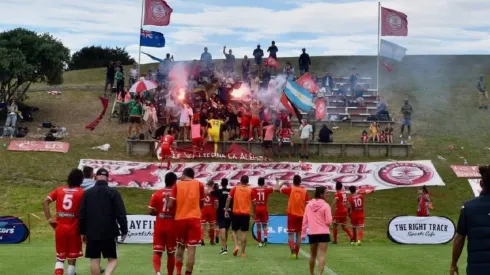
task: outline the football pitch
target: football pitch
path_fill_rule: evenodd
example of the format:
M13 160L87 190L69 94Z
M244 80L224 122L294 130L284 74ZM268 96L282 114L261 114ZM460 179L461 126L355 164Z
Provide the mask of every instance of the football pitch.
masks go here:
M327 255L327 264L328 270L323 274L336 275L378 275L382 274L391 275L429 275L448 274L451 255L451 245L423 246L411 246L382 243L366 243L359 247L346 244L330 245ZM246 258L235 257L230 253L226 255L219 255L219 246L206 246L198 248L195 267L193 274L214 275L224 275L239 274L243 275L296 274L303 274L308 275L308 257L309 249L308 245L303 245L300 257L296 260L290 259L287 245L269 245L260 249L254 243L250 243ZM47 240L15 245L0 245L0 273L8 275L19 274L52 274L55 261L54 242ZM128 244L119 246L119 264L115 274L153 274L151 245L137 245ZM89 274L89 261L83 258L77 264L77 275ZM465 254L461 258L460 274L465 274ZM165 271L165 262L162 262L162 271Z

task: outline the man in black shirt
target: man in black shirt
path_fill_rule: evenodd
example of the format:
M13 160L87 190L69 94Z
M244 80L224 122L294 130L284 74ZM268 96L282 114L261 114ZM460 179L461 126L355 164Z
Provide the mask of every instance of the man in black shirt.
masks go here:
M108 86L110 91L111 91L113 86L114 86L115 72L115 67L113 61L110 61L109 65L107 66L106 77L105 85L104 90L104 94L105 96L109 95L107 93Z
M261 48L260 43L255 50L254 49L253 54L256 65L262 65L262 59L264 55L264 53L262 49Z
M480 184L482 190L480 196L464 203L460 213L453 245L452 260L450 268L450 275L459 274L459 272L457 264L462 252L466 238L468 239L467 252L467 262L466 275L482 275L489 274L490 268L490 188L490 165L478 167L482 178Z
M231 189L227 188L228 184L228 179L224 178L221 181L221 190L217 184L216 184L213 191L210 193L216 198L218 198L217 219L218 224L220 232L221 248L220 255L226 255L228 251L227 250L227 246L228 234L231 223L231 218L225 218L225 210L226 202L229 196ZM232 201L228 210L232 211L231 210L233 207L233 201Z
M91 275L100 274L100 259L101 255L108 259L108 263L105 274L112 274L117 266L117 237L121 235L121 240L124 241L128 232L126 212L124 203L118 191L108 186L109 173L106 169L100 168L96 174L96 181L95 186L85 192L82 199L79 217L79 225L80 233L86 245L86 258L91 259Z
M300 73L301 75L306 73L309 72L309 66L311 65L311 61L309 56L310 55L306 53L306 49L304 47L302 50L302 53L299 58L299 63Z
M275 46L275 41L272 41L272 43L270 47L268 48L267 52L271 53L270 54L269 56L275 59L276 61L277 59L277 55L278 49L276 45Z

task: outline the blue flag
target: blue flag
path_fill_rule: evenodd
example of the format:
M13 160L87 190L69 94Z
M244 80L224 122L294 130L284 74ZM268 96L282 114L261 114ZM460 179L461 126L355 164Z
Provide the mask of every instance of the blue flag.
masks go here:
M159 32L151 31L141 30L140 39L140 45L143 46L150 47L154 47L158 48L165 47L165 39L163 34Z
M294 105L299 109L305 112L309 112L313 107L314 105L313 100L313 96L304 88L300 86L294 82L290 80L289 80L286 85L284 92L289 100Z

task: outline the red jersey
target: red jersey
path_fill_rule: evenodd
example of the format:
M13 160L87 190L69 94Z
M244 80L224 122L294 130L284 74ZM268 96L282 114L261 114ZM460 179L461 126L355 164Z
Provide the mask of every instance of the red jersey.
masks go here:
M56 202L56 219L57 225L78 226L79 211L83 194L83 189L79 187L73 187L63 186L57 188L51 192L48 196L49 199Z
M156 214L156 223L155 228L158 228L169 221L173 221L175 216L175 209L169 209L168 206L169 198L173 188L165 188L155 192L152 196L148 207L155 210Z
M418 203L417 216L429 216L429 212L430 196L429 194L421 194L418 199Z
M214 210L217 200L216 197L215 197L210 194L209 194L205 196L203 206L204 209L212 209Z
M268 208L268 203L269 195L273 193L273 188L263 187L255 187L252 194L254 199L255 199L256 205L256 209L262 209L267 210Z
M337 191L334 196L335 200L336 198L335 204L336 206L335 213L347 213L347 194L343 191Z
M162 149L163 148L170 148L172 145L174 141L174 137L170 135L166 135L162 137L160 141Z
M361 194L352 194L348 199L352 212L350 213L360 214L364 214L364 196Z

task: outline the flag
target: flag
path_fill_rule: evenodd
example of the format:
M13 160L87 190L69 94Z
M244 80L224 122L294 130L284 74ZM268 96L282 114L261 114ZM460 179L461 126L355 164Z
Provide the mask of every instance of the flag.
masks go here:
M151 58L153 60L160 62L160 63L164 61L164 59L161 59L147 53L143 52L141 52Z
M85 126L85 128L91 131L93 131L103 118L105 114L108 107L109 102L109 98L99 97L101 101L102 105L102 109L103 108L100 115L93 121L89 124Z
M278 68L280 67L280 63L275 59L272 57L268 57L265 62L265 66L268 66Z
M407 15L401 12L381 7L381 36L408 36L408 24Z
M284 92L293 105L297 107L299 109L305 112L309 112L312 108L314 105L313 100L313 96L304 88L300 86L294 82L290 80L286 83L286 86L284 90Z
M382 61L383 66L388 70L386 71L391 72L394 70L388 65L386 60L382 60Z
M297 84L306 89L311 93L315 94L316 93L319 91L319 87L317 85L313 80L310 74L308 73L306 73L303 75L298 79L296 81Z
M381 39L380 50L380 56L386 57L392 59L399 61L402 61L406 53L407 49L396 44L385 40Z
M325 99L321 98L317 98L315 101L315 119L320 120L324 120L325 118L326 112Z
M298 119L298 121L301 121L303 117L302 116L302 115L296 107L290 101L284 92L283 91L280 101L282 104L286 109L288 111L292 114L296 115L296 116Z
M164 47L165 47L165 39L163 34L159 32L151 31L141 30L140 41L140 46L153 47L159 48Z
M174 10L163 0L145 0L144 17L144 25L165 26L169 25L170 21L171 14Z

